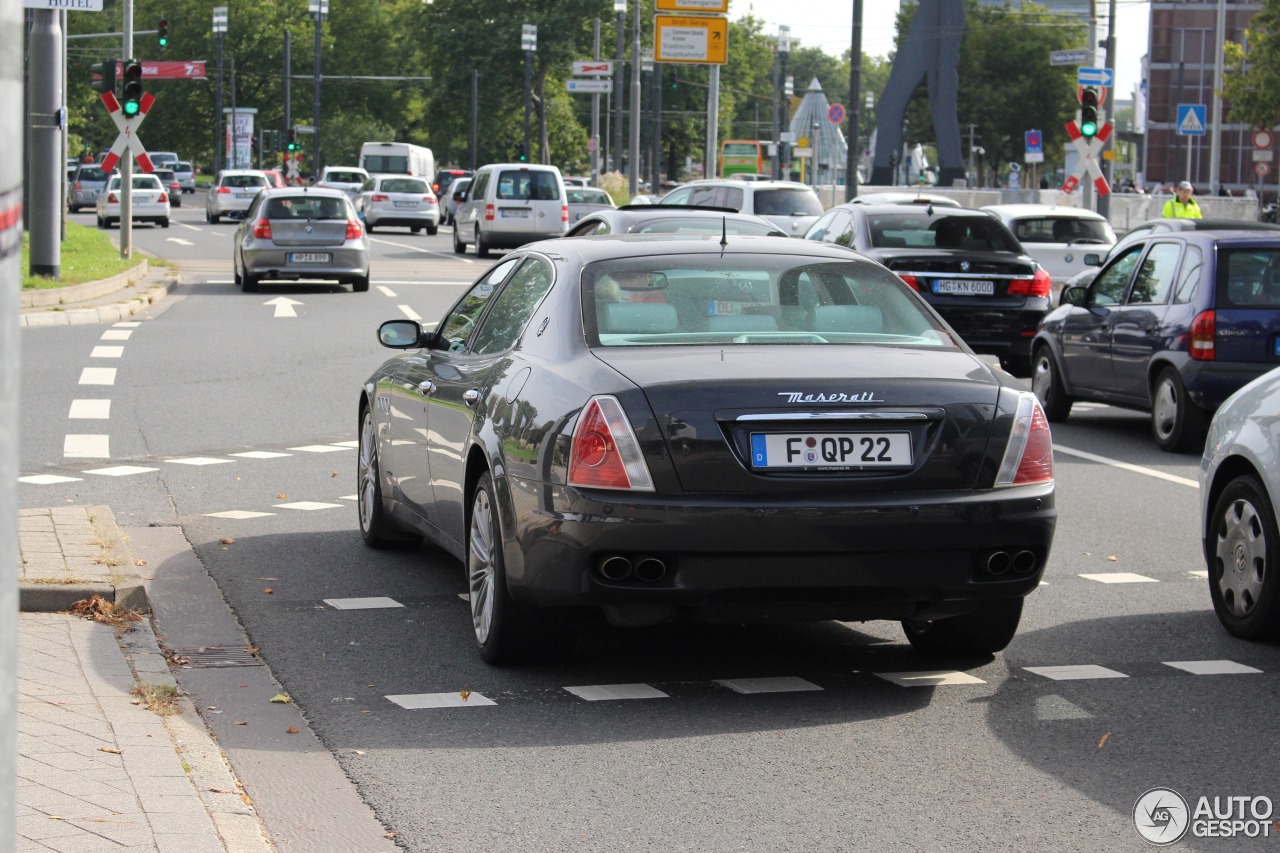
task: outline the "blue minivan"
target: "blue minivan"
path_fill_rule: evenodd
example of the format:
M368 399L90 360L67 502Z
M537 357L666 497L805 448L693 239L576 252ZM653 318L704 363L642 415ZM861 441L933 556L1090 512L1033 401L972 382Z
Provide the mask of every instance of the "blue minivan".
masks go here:
M1067 287L1059 307L1043 318L1032 343L1032 386L1050 421L1065 421L1075 400L1096 401L1150 412L1153 436L1162 450L1201 451L1210 415L1236 390L1280 364L1280 236L1268 232L1223 230L1152 234L1115 253L1088 286Z

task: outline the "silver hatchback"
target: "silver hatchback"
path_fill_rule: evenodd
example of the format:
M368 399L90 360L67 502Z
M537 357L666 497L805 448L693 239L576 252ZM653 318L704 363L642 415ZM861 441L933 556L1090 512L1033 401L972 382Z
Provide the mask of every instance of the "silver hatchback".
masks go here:
M234 282L246 292L256 291L261 280L331 280L351 284L357 293L369 290L370 243L367 236L345 192L331 188L290 187L264 190L258 194L238 228L233 243Z
M377 227L394 226L408 227L415 235L425 228L429 236L437 235L440 219L440 210L438 201L425 179L404 175L373 175L361 187L355 202L371 234Z

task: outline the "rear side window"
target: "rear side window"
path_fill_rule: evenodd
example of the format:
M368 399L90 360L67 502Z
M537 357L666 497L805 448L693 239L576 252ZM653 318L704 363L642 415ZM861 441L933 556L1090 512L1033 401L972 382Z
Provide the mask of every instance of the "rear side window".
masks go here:
M1217 308L1237 307L1242 308L1280 308L1280 247L1269 248L1227 249L1219 251Z
M1173 243L1157 243L1151 247L1143 261L1136 276L1127 301L1131 304L1165 304L1173 288L1180 254L1180 245Z
M500 200L559 200L561 196L561 182L554 173L540 170L505 170L499 173L496 197Z
M1186 304L1192 300L1203 270L1203 254L1199 247L1188 245L1180 273L1174 300L1175 304Z
M551 271L547 264L531 257L514 274L498 296L475 337L472 348L475 353L482 354L502 352L513 348L553 281Z
M993 218L974 216L926 216L889 213L874 216L869 219L872 245L878 248L933 248L966 251L995 251L1020 252L1021 247L1005 227Z

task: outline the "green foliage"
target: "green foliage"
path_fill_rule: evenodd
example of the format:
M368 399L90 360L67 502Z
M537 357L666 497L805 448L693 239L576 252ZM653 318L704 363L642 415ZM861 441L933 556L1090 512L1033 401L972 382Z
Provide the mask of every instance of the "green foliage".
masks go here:
M66 239L62 241L59 252L59 265L60 279L56 280L45 277L28 275L29 265L29 233L23 232L20 263L23 289L48 289L80 284L107 278L130 269L145 260L140 253L128 259L123 259L106 231L72 222L66 224Z
M1280 0L1264 0L1263 8L1254 15L1245 33L1246 51L1243 45L1231 42L1225 44L1224 96L1229 102L1229 115L1232 119L1261 127L1271 127L1280 122Z

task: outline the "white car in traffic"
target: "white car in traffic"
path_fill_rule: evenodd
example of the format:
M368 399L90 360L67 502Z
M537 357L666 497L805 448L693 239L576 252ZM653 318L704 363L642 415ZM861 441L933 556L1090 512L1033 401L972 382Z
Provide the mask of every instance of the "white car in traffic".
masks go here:
M167 229L170 223L170 205L169 194L154 174L133 174L131 184L131 220L155 223ZM110 177L105 190L99 194L96 204L97 224L99 228L107 228L120 222L121 174L115 173Z

